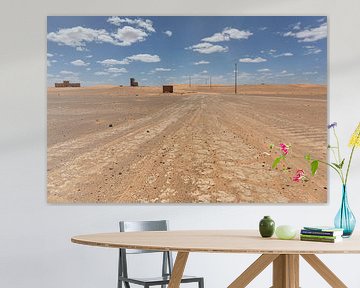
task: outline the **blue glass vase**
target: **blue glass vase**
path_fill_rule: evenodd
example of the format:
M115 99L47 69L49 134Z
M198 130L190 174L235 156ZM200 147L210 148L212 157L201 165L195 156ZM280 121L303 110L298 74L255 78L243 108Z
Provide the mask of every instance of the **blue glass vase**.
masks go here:
M346 185L343 185L342 192L342 199L341 206L335 218L334 223L335 227L337 228L341 228L344 230L343 233L343 237L347 238L351 236L353 232L355 227L356 221L355 217L350 208L348 202L347 192L347 188Z

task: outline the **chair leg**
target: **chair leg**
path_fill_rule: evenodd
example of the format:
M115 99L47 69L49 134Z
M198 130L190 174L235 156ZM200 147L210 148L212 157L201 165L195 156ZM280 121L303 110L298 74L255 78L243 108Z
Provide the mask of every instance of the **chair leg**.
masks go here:
M204 288L204 279L200 279L198 283L198 287L200 288Z

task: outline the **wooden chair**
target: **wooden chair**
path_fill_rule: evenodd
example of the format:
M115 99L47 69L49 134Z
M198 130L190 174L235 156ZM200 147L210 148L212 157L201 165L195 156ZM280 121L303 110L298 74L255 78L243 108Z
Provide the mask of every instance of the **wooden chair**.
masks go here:
M130 283L139 285L148 288L151 286L160 286L164 288L168 285L172 271L173 265L173 261L171 252L167 251L166 252L145 250L125 249L119 249L118 282L118 288L122 288L123 282L125 287L126 288L131 288ZM160 277L145 278L129 277L127 266L127 254L141 254L143 253L163 253L162 268L162 273ZM158 221L120 221L120 232L149 231L168 231L168 220L160 220ZM198 288L204 288L204 280L202 277L186 276L182 277L181 283L198 283Z

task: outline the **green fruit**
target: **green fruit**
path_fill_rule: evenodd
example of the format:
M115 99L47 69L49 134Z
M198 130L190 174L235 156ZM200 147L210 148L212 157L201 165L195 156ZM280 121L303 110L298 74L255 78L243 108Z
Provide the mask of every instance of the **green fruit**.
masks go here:
M275 232L276 236L280 239L287 240L293 239L296 235L297 233L297 229L289 225L282 225L278 227L277 227Z

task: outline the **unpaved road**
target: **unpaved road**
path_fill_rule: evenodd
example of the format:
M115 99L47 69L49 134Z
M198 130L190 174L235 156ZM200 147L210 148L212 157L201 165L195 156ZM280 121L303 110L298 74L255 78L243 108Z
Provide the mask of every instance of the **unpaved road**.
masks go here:
M327 201L326 170L323 166L315 178L304 184L290 181L296 169L307 167L302 157L310 151L315 157L326 158L326 95L298 96L294 95L237 95L218 93L199 93L179 95L169 95L121 96L101 90L89 93L86 89L77 94L70 90L53 91L48 92L48 202L55 203L218 203L318 203ZM276 154L268 155L270 143L290 142L293 147L286 172L271 169L271 164Z

